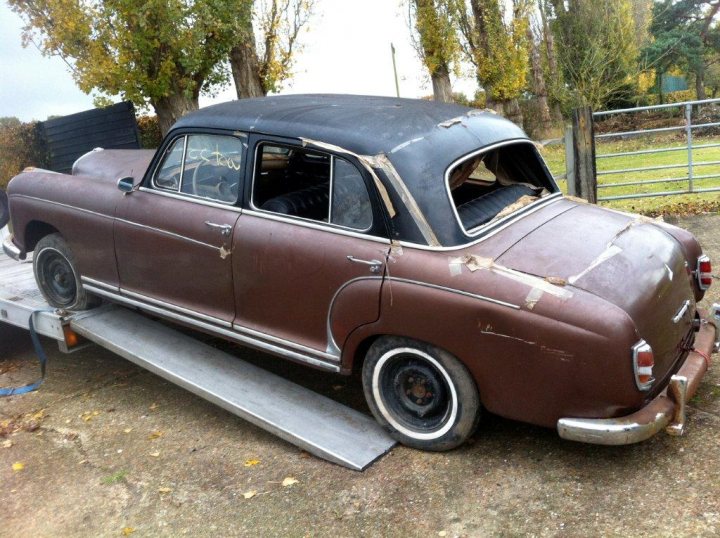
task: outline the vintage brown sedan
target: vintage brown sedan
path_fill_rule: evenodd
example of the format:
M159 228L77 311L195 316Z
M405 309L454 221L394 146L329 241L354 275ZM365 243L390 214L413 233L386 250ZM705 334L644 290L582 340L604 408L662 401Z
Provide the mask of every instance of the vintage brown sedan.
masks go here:
M684 426L684 406L707 369L717 338L718 304L709 317L695 309L712 279L710 262L691 233L663 223L564 198L533 143L513 124L493 114L448 104L375 97L316 95L250 99L208 107L178 120L157 152L96 150L78 159L70 176L32 168L13 178L8 189L13 234L3 248L18 260L33 252L36 279L49 304L69 310L89 308L103 298L314 367L344 374L361 368L366 397L376 419L406 445L433 450L454 448L473 434L482 408L504 417L556 428L563 438L613 445L640 441L665 428L680 434Z

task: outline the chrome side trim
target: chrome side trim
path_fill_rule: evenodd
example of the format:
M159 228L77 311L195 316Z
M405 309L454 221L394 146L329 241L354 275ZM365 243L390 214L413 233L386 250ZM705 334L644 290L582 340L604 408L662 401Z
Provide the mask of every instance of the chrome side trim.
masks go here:
M394 277L391 276L386 278L391 281L413 284L448 292L472 298L518 310L522 308L518 305L517 305L489 297L447 287L428 283L409 279Z
M207 247L211 249L219 251L221 247L206 243L172 232L154 227L149 226L127 220L125 219L117 218L115 222L121 222L133 226L149 230L153 230L165 235L190 242L198 245Z
M109 291L119 292L119 288L116 286L108 284L104 282L93 279L85 276L81 276L81 280L83 283L98 287L100 287Z
M314 358L301 353L290 350L253 338L239 334L235 331L226 329L213 324L208 323L137 300L102 289L88 284L85 288L91 292L126 305L132 306L158 315L170 319L182 322L201 329L209 333L218 335L277 355L294 361L303 363L334 372L340 372L340 367L337 362L333 364L323 360Z
M691 302L690 300L685 300L682 305L675 315L672 319L672 323L676 324L684 317L688 310L690 306Z
M542 161L542 157L537 151L531 141L519 138L500 142L486 146L468 154L454 161L446 168L444 176L444 183L450 204L460 229L469 237L474 237L480 235L488 229L492 228L492 224L496 224L502 222L509 217L514 216L514 214L509 215L495 222L491 222L480 226L470 231L466 230L460 218L453 200L449 184L449 176L451 171L460 163L486 152L505 146L517 144L527 144L533 147L539 159ZM529 208L554 195L563 195L551 175L550 177L551 181L554 185L557 191L526 206ZM548 170L546 164L544 169Z
M47 203L49 204L67 208L73 210L97 216L108 219L113 219L113 216L107 215L90 210L67 204L37 197L27 195L19 194L14 194L12 198L24 198Z
M170 310L196 318L201 319L220 326L229 327L233 326L230 322L211 316L206 315L201 313L160 300L152 298L148 296L123 289L121 294L156 305L156 306Z
M279 337L273 336L263 332L245 327L237 324L232 324L232 328L236 331L267 340L284 346L293 348L299 351L303 351L326 359L327 360L335 362L339 361L339 352L337 354L319 351L301 344L296 343Z

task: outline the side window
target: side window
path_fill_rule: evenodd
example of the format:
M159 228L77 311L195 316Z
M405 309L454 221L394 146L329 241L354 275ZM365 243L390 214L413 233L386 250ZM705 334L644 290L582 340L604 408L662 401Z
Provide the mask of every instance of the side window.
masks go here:
M190 195L226 203L233 203L237 200L242 170L242 142L235 137L218 135L188 135L180 191Z
M372 211L370 199L361 173L349 162L340 158L333 158L333 186L331 206L331 223L359 230L368 230L372 224Z
M198 134L181 136L166 150L165 156L154 177L154 185L158 188L182 193L193 196L230 204L237 200L242 173L242 142L237 138L231 136Z
M179 190L181 174L182 174L182 163L186 137L183 136L177 139L166 151L164 159L155 176L154 181L156 186L161 188L175 191Z
M330 223L363 231L369 229L372 223L372 208L362 175L352 164L344 159L295 147L264 144L258 147L252 198L253 205L261 210L318 221Z

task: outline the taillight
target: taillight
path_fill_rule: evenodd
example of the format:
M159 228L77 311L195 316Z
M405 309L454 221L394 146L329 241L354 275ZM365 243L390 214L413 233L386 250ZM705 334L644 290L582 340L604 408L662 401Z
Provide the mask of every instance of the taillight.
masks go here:
M651 346L645 340L641 340L632 347L633 365L636 384L639 390L644 391L649 390L655 379L652 374L654 363L654 355Z
M707 290L712 283L712 265L708 255L702 255L698 258L697 263L696 276L699 288L702 290Z

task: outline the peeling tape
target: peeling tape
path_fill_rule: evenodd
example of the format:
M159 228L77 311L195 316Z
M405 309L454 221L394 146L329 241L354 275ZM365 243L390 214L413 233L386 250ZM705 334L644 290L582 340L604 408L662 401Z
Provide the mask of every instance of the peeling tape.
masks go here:
M448 128L456 124L458 124L462 122L464 118L462 117L457 117L438 123L438 127L447 128Z
M527 295L525 301L525 305L529 310L533 310L537 303L538 303L544 292L538 288L532 288Z
M624 250L616 245L610 244L599 256L594 259L588 267L578 274L568 278L568 283L573 284L602 263L610 259L623 251Z

